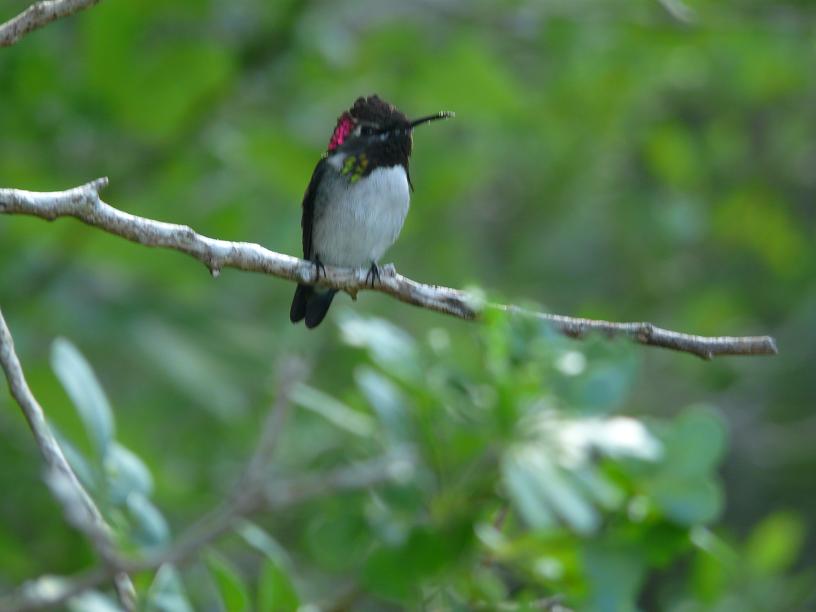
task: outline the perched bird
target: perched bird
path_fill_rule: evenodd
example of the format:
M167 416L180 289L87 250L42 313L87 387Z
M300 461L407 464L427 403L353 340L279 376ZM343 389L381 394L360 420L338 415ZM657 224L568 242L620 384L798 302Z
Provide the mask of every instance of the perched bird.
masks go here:
M369 267L368 279L372 285L379 276L378 260L395 241L401 230L409 208L411 184L408 168L412 147L412 129L422 124L451 117L452 113L444 112L411 120L394 106L375 95L358 98L350 109L340 115L325 152L314 170L302 203L302 226L304 258L315 264L315 280L319 280L324 265L356 268ZM309 329L318 326L325 316L336 291L299 283L291 305L290 318L293 324L303 320Z

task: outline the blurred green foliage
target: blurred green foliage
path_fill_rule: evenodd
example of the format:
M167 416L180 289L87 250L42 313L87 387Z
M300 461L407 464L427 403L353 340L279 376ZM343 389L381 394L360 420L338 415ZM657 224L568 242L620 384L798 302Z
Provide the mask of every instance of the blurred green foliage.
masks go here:
M294 394L297 407L273 466L284 475L332 467L403 445L416 448L419 462L410 481L363 494L341 495L244 525L196 564L179 571L167 567L136 582L150 610L325 606L350 599L352 609L524 606L555 594L577 609L776 610L813 606L813 496L816 329L816 7L807 1L696 1L694 23L677 23L658 2L461 1L392 3L369 0L110 2L41 29L0 54L0 186L56 190L108 174L107 201L128 212L191 225L203 233L300 254L300 198L338 113L361 94L377 92L411 114L453 109L457 120L416 132L413 207L401 238L386 258L414 279L459 287L474 284L514 302L539 302L560 313L653 322L702 334L774 333L783 353L776 359L701 361L682 355L600 342L573 344L523 322L498 319L477 327L365 293L345 314L341 297L324 326L312 334L287 322L291 283L227 271L216 281L190 258L133 245L73 222L0 216L0 301L31 384L75 465L132 553L163 545L231 491L276 391L276 365L295 354L311 363L314 375ZM7 588L41 574L72 573L94 562L88 544L68 526L41 479L41 463L20 413L5 393L0 398L0 586ZM2 19L27 6L25 0L5 2ZM77 609L102 606L103 594L89 594Z

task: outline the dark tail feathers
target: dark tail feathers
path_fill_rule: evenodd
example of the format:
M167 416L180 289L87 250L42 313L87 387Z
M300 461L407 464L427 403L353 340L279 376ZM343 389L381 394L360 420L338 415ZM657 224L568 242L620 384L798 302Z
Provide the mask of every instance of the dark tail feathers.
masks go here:
M337 290L316 290L313 286L298 284L292 303L290 310L290 319L294 324L304 319L306 327L311 329L319 325L324 318L330 306L336 291Z

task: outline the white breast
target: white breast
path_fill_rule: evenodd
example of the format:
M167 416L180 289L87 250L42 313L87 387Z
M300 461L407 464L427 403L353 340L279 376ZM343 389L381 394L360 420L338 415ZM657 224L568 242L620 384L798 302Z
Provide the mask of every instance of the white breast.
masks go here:
M410 194L406 171L400 164L389 168L377 168L367 176L351 184L339 178L331 192L335 196L324 204L324 208L316 217L313 229L313 250L325 264L350 267L367 267L373 262L377 262L398 237L409 209Z

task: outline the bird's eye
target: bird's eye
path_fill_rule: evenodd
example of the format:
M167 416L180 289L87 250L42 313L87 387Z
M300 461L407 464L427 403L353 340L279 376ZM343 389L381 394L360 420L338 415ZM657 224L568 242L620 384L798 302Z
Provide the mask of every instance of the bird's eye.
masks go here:
M361 136L369 136L374 134L375 133L375 129L374 128L370 126L364 125L365 126L361 126L361 130L360 132Z

